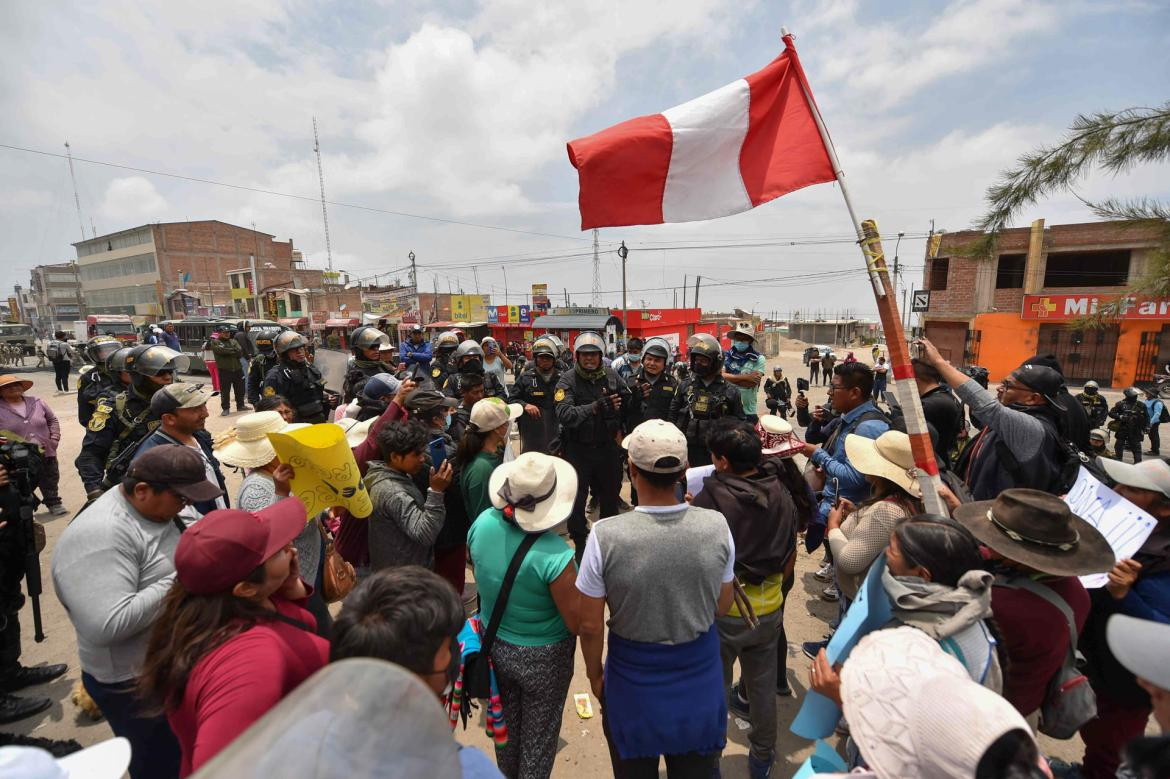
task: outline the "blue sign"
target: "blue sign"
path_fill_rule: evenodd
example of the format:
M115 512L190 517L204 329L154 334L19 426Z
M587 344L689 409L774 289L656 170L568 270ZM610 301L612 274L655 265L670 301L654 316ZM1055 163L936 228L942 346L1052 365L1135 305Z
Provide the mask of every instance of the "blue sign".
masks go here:
M530 323L530 307L522 304L519 308L519 319L520 323Z
M498 324L498 312L494 306L487 309L487 320L489 324Z

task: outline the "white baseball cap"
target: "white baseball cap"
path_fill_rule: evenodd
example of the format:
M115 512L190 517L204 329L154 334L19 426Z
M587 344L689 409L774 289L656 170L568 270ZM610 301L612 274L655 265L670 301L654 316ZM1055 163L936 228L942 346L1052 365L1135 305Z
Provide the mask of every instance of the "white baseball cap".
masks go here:
M652 419L640 424L622 440L622 447L628 451L630 460L641 471L657 473L675 473L685 469L687 462L687 440L678 427L664 420Z
M1119 484L1139 489L1160 493L1166 498L1170 498L1170 465L1160 459L1146 459L1136 464L1130 464L1102 457L1099 462L1109 477Z
M492 397L482 399L476 402L472 408L469 420L479 431L489 431L499 427L509 421L517 419L523 412L523 406L519 404L508 404L499 398Z

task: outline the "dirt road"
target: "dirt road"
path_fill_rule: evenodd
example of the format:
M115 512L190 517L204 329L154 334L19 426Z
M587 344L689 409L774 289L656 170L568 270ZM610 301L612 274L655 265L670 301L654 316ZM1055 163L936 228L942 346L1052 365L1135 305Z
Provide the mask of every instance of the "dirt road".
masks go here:
M45 593L42 598L46 641L40 644L33 643L32 616L27 604L21 615L24 664L64 662L71 666L68 675L26 694L51 696L55 704L41 715L5 727L7 731L53 738L75 738L85 746L106 739L111 735L105 722L90 722L69 700L70 690L80 677L73 630L52 589L49 561L57 539L72 516L56 518L41 510L36 517L47 526L48 546L41 558ZM836 605L819 599L824 586L812 577L821 555L810 556L801 551L797 566L797 581L785 610L785 624L789 641L789 680L796 697L779 699L778 763L776 777L790 776L811 751L811 744L792 735L788 729L807 687L808 662L800 652L801 642L819 639L824 635L827 621L836 614ZM608 755L599 719L581 720L576 713L570 696L566 703L554 777L601 777L610 775ZM72 463L79 450L84 433L77 421L76 393L56 394L51 371L16 370L35 383L29 394L46 400L60 418L63 432L59 453L62 474L61 491L66 506L74 511L84 503L84 491ZM723 776L733 779L747 776L747 725L732 718L728 725L728 743L722 762ZM797 376L807 376L798 351L786 351L768 365L781 364L794 387ZM1067 759L1080 759L1080 742L1055 742L1042 738L1046 752ZM469 725L468 731L457 731L458 740L478 746L491 754L490 743L481 728ZM212 400L207 428L214 433L232 426L235 415L221 418L217 401ZM570 694L590 690L579 653ZM228 472L229 490L234 497L242 476ZM823 390L815 388L811 394L814 403L821 401ZM208 381L204 376L182 377L193 382ZM1109 393L1111 404L1121 393Z

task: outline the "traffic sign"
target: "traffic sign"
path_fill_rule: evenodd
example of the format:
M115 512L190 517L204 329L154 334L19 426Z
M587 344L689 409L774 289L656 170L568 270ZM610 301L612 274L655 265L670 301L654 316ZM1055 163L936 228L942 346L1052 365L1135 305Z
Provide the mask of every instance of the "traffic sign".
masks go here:
M912 294L911 313L923 313L929 310L931 290L914 290Z

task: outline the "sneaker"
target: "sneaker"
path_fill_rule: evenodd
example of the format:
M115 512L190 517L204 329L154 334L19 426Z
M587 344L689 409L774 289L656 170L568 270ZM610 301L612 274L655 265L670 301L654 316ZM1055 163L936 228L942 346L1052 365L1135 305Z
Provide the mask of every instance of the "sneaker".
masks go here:
M810 659L815 659L819 653L821 649L826 648L829 643L827 639L820 641L803 642L801 646L803 654Z
M832 582L834 577L834 569L832 563L825 563L822 567L813 574L816 579L823 582L828 583Z
M63 516L68 514L70 512L61 504L60 503L49 506L48 509L52 515L57 516Z
M729 708L733 714L743 719L750 721L750 705L743 690L742 679L733 684L729 697Z
M836 585L831 585L823 590L820 597L824 600L831 602L837 602L840 598L840 594Z
M768 779L772 776L773 768L775 764L775 757L774 753L770 753L766 759L760 759L749 753L748 759L749 775L750 779Z

